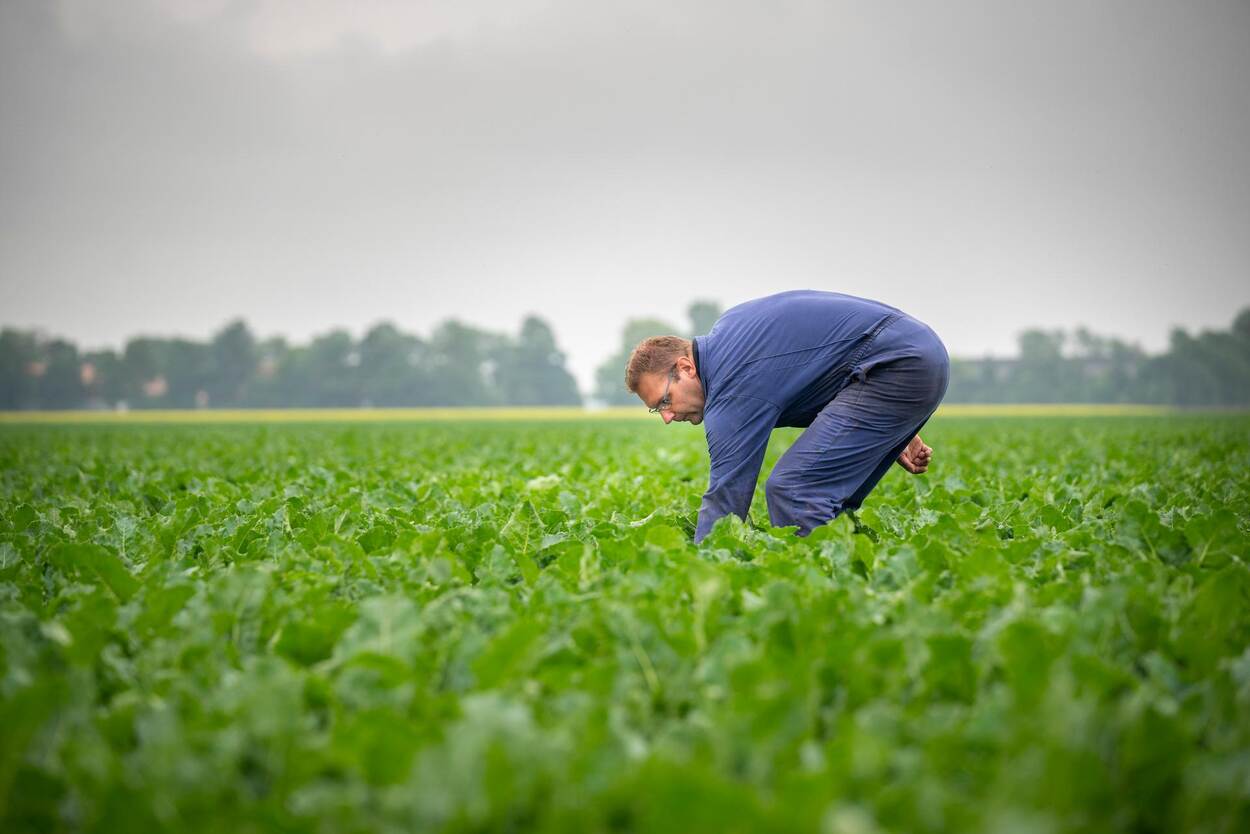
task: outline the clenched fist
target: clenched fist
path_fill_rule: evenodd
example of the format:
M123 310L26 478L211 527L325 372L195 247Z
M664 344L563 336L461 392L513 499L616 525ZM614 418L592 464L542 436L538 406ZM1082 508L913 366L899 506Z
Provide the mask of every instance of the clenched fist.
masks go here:
M921 474L926 471L931 460L933 450L923 442L918 434L909 443L903 452L898 456L898 463L908 471L914 474Z

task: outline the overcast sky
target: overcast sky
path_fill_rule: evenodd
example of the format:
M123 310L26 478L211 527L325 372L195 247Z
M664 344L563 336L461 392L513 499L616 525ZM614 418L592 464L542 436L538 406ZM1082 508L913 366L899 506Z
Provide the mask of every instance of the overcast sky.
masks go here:
M879 298L931 323L956 355L1008 354L1025 326L1087 327L1161 349L1171 326L1225 327L1250 296L1250 5L1246 0L1098 0L943 2L444 0L425 2L293 0L1 0L0 16L0 324L38 327L87 347L118 346L135 333L205 336L240 314L260 333L302 339L340 325L358 333L382 318L423 334L446 317L512 331L529 312L549 319L582 384L615 346L626 317L661 314L680 324L692 298L713 298L727 305L776 291L810 286Z

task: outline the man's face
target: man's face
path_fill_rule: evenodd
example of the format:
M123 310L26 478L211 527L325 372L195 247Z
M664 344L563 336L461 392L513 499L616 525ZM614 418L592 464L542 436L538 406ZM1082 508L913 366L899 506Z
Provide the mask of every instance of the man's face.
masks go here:
M677 361L676 370L668 374L657 374L645 375L639 381L637 394L648 408L660 407L660 415L666 424L675 421L682 421L697 425L702 422L704 406L704 392L692 359L681 356ZM667 385L667 396L664 391Z

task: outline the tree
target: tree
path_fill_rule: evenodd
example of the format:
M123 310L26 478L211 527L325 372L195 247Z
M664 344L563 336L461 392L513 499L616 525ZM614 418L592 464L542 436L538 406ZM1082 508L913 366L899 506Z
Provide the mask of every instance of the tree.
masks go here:
M223 328L213 337L210 349L211 357L211 369L207 387L210 403L216 407L240 405L244 399L244 389L255 373L257 363L256 340L243 320L235 320Z
M31 370L38 360L38 350L36 338L33 334L6 327L0 333L0 410L32 409L36 402L36 379Z
M497 405L500 401L499 393L487 380L493 376L496 350L502 341L502 337L453 320L438 325L430 338L427 367L430 378L429 397L424 404L446 406Z
M1192 343L1193 361L1203 368L1204 373L1209 374L1211 387L1199 401L1204 404L1233 405L1244 403L1250 398L1250 352L1245 349L1240 339L1231 332L1204 331Z
M212 374L212 359L209 344L181 338L176 338L164 341L160 351L161 357L162 375L165 380L165 394L161 398L163 407L187 409L203 407L208 404L208 390Z
M131 404L138 406L148 406L157 404L159 397L148 395L149 386L163 379L162 340L148 337L131 338L125 345L122 356L123 388L126 400Z
M82 379L88 405L92 407L109 407L126 398L126 381L124 363L115 350L106 349L87 353L82 356Z
M696 300L687 308L687 314L691 324L690 336L699 336L707 334L712 328L714 324L723 312L718 302L707 300Z
M279 372L286 363L291 349L283 337L272 337L258 343L255 350L257 359L256 370L252 380L245 388L244 397L244 404L253 407L281 407L290 404L284 400L280 385Z
M384 322L376 325L368 331L358 346L359 362L357 373L363 402L375 406L393 407L419 405L428 393L428 379L424 370L425 346L419 338L401 332L392 324Z
M529 316L523 322L518 339L497 351L493 375L503 402L510 405L578 405L582 400L575 380L565 367L565 355L558 350L553 332L548 324L536 316Z
M1246 348L1250 348L1250 306L1241 310L1235 318L1232 324L1232 331L1235 336L1242 341Z
M298 359L296 378L302 383L302 397L307 405L317 407L353 407L361 404L355 371L359 363L359 355L349 333L341 328L314 338L304 351L293 352L292 356Z
M44 363L43 371L39 376L37 382L37 398L41 408L50 409L68 409L81 407L86 399L81 377L80 363L77 347L68 341L58 339L50 342L43 347Z
M1107 361L1109 366L1106 382L1105 396L1095 396L1091 401L1128 403L1146 401L1141 392L1141 376L1149 359L1140 347L1113 338L1109 340Z
M1018 339L1020 355L1017 371L1012 379L1016 402L1059 402L1065 399L1063 389L1065 378L1064 358L1062 352L1066 335L1060 331L1047 331L1032 329L1022 332Z

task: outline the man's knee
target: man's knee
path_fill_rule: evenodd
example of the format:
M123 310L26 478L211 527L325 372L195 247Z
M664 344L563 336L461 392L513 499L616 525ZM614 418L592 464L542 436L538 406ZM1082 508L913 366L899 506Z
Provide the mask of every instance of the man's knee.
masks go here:
M831 496L824 494L817 484L808 483L799 470L777 468L771 473L765 484L765 493L771 523L776 527L798 526L800 534L805 534L815 527L830 521L837 512L836 502L830 500Z
M784 526L778 523L779 515L789 515L798 503L801 486L790 472L778 469L774 469L767 479L765 485L765 494L770 514L774 524L778 526Z

